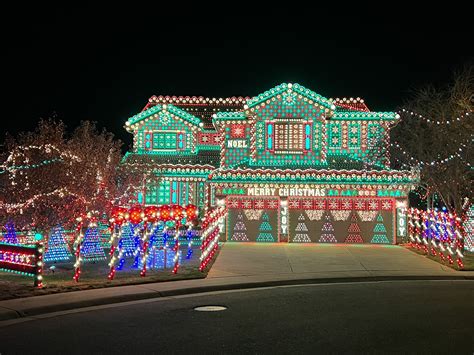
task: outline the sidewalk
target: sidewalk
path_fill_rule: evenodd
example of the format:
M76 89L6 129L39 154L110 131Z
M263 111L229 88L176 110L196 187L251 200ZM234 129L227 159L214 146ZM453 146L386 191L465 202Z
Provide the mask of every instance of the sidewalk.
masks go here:
M105 288L0 301L0 321L77 308L143 299L213 291L294 284L315 283L397 280L403 279L416 280L442 279L451 280L459 279L474 280L474 272L459 272L397 246L351 245L321 245L279 244L265 245L254 243L247 244L227 243L223 247L206 279L187 280Z

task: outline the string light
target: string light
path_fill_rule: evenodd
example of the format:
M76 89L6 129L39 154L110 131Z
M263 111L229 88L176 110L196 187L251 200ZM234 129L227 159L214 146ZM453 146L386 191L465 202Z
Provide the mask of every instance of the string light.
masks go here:
M403 109L397 113L401 114L399 115L406 114L407 114L418 118L428 123L439 125L451 125L464 119L470 118L470 113L471 115L472 111L467 112L460 116L453 119L443 120L437 120L429 119L420 114L410 111L406 109Z

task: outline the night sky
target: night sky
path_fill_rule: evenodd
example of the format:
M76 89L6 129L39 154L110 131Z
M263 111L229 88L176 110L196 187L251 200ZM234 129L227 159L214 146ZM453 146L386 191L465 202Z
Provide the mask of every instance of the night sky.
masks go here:
M7 93L3 95L3 130L13 133L23 130L32 130L40 117L56 116L64 121L71 130L82 119L95 120L129 145L132 137L122 128L126 119L141 110L151 95L199 95L215 97L240 96L253 96L283 82L297 82L327 97L363 97L371 110L392 110L409 97L411 89L431 83L442 84L448 81L454 69L473 59L472 28L469 10L453 6L449 12L443 5L438 13L402 8L395 12L390 7L403 7L397 3L386 3L377 13L359 7L342 12L343 5L333 2L334 7L305 9L303 4L277 3L266 8L256 8L236 2L220 4L220 12L213 8L203 9L197 2L192 8L179 1L177 8L161 7L159 2L153 7L84 6L66 9L43 5L27 6L22 3L4 13L5 19L2 23L3 41L3 85Z

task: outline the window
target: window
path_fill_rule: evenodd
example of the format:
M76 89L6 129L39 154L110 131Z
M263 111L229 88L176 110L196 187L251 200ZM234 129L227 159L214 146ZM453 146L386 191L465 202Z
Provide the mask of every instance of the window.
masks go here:
M288 154L301 153L305 151L310 151L312 147L312 139L313 133L312 124L310 123L300 121L296 122L289 122L286 120L279 120L276 122L268 122L266 128L266 149L275 153Z
M145 132L144 139L144 146L145 150L184 150L186 146L185 141L185 132L176 132L164 131L162 132Z

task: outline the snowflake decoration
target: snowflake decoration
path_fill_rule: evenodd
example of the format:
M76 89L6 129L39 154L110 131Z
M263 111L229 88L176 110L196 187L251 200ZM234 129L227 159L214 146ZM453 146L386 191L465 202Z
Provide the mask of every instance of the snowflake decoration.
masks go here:
M342 204L342 208L346 210L352 209L351 208L351 201L347 200L343 200Z
M309 200L305 200L303 203L303 208L306 209L311 209L312 207L312 201Z
M387 200L384 200L382 203L382 209L386 210L390 210L392 206L391 201Z
M333 126L332 131L334 133L338 133L339 130L337 126Z
M243 202L243 208L247 208L245 209L251 208L252 203L250 202L252 201L246 200Z
M231 200L230 203L230 207L233 208L237 208L239 207L239 203L238 200Z
M337 209L338 207L338 202L335 200L331 200L329 203L329 209Z
M358 131L357 127L352 127L351 129L351 133L354 134L356 134Z
M257 200L255 203L255 208L258 209L263 209L264 207L264 201L262 200Z
M297 200L291 200L289 203L289 207L292 208L299 208L299 201Z
M372 200L370 201L369 202L369 209L374 210L376 210L378 208L378 204L377 201L373 200Z
M231 129L231 136L234 138L241 138L245 137L245 126L241 124L236 124L238 125L233 125Z
M317 209L321 210L325 209L325 201L321 200L320 200L316 202L316 205Z
M268 201L268 207L269 209L273 209L277 208L278 204L277 201L273 200L269 200L271 201Z

